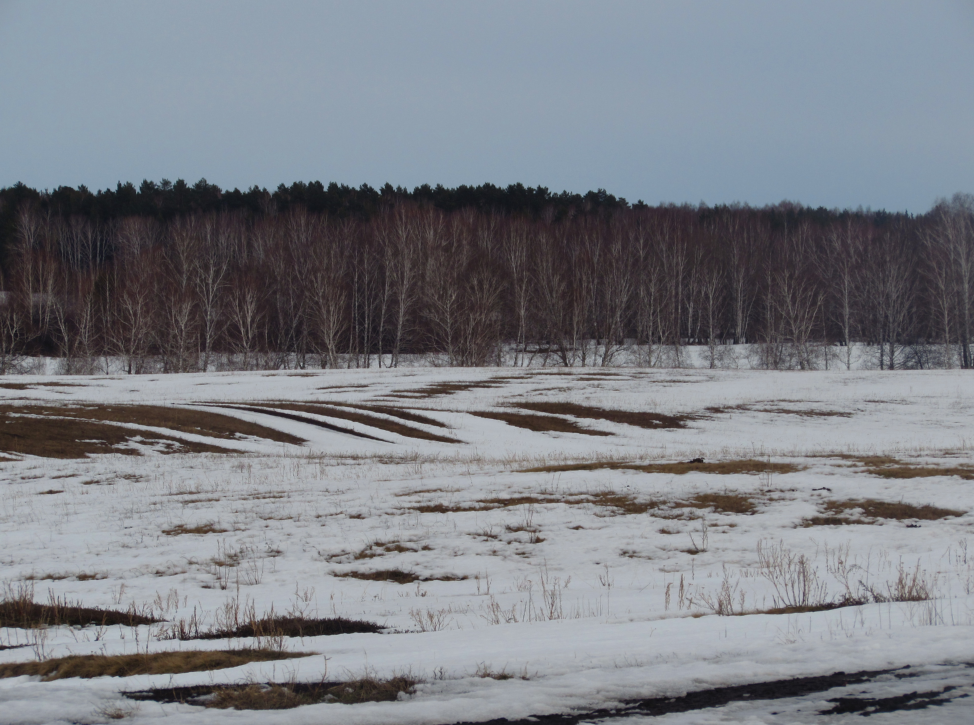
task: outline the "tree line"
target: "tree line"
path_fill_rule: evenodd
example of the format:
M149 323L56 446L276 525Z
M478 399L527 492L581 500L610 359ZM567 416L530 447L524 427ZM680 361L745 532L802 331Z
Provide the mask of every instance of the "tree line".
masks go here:
M789 202L765 207L631 204L602 190L581 195L520 186L380 188L299 183L268 190L225 191L202 180L194 185L164 181L93 193L82 187L40 192L19 184L0 192L0 372L19 371L32 356L56 356L64 373L123 368L130 373L282 368L398 366L408 356L426 356L437 364L464 366L543 364L681 366L694 359L714 368L735 365L744 350L751 365L776 370L855 365L855 350L869 349L870 363L883 369L974 366L971 338L974 309L974 197L959 194L921 215L877 211L813 209Z

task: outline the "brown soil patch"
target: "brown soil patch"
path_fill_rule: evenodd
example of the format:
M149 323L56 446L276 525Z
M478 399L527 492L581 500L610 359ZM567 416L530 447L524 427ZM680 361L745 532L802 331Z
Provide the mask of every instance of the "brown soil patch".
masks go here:
M410 422L427 425L440 428L448 428L447 425L433 418L410 411L392 406L375 405L343 404L346 408L353 408L382 414L402 419Z
M287 402L266 404L273 408L313 414L346 420L400 435L409 438L448 443L460 443L455 439L439 435L383 418L361 412L361 409L348 409L353 406L340 406L332 404L311 404ZM415 418L423 418L423 416L411 416ZM396 410L393 408L384 408L388 410ZM373 407L376 413L380 411Z
M565 415L578 418L601 420L649 429L677 429L686 427L686 421L691 420L690 416L671 416L645 412L636 412L605 409L571 403L547 402L525 402L514 404L518 407L537 412L558 415Z
M158 427L185 433L230 440L235 440L247 437L257 438L298 445L306 442L301 438L264 426L217 413L189 408L143 405L112 405L67 409L78 413L74 416L91 420Z
M298 422L336 432L361 438L387 443L390 442L383 439L360 432L307 417L286 412L269 407L243 406L235 406L225 405L224 407L243 410L247 411L281 418Z
M97 422L73 416L82 416L89 411L70 408L51 408L39 406L0 406L0 452L56 458L82 458L93 454L120 453L126 455L140 455L140 450L126 446L135 441L155 446L161 453L213 453L228 454L236 452L213 445L185 440L149 431L131 429L115 423Z
M0 664L0 678L24 676L40 676L44 682L67 678L122 677L150 674L177 674L189 672L206 671L236 667L252 662L262 662L309 656L308 653L291 653L252 649L242 649L230 651L187 651L109 656L99 655L72 656L33 662Z
M595 436L611 436L613 433L582 428L572 421L557 417L545 415L537 415L508 412L471 412L472 415L489 419L499 420L512 426L536 432L550 432L573 433Z

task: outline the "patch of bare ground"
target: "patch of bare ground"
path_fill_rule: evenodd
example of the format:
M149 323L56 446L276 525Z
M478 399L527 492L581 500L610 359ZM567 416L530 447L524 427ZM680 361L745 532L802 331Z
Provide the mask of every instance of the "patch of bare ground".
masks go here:
M0 627L7 627L27 629L55 626L107 626L116 625L133 626L156 623L160 621L133 607L126 611L86 607L50 593L47 604L34 601L34 588L33 581L18 585L5 585L0 605Z
M592 471L601 469L620 470L632 470L641 472L680 475L691 473L704 473L721 475L744 474L759 474L766 473L785 474L800 471L802 467L788 463L775 463L751 459L716 462L705 462L698 460L686 462L651 464L636 464L610 461L606 461L542 466L519 470L523 473L549 473L579 471Z
M448 426L442 422L428 416L417 413L413 411L393 406L357 404L342 404L344 407L353 408L386 415L419 424L423 424L440 428L448 428Z
M308 656L308 653L291 653L261 649L240 649L229 651L184 651L121 655L80 655L29 662L0 664L0 678L24 676L39 676L44 682L69 678L122 677L159 674L179 674L189 672L208 671L236 667L253 662L263 662Z
M76 409L36 406L6 406L0 406L0 451L7 453L65 459L86 457L93 454L119 453L127 455L139 455L140 451L131 445L135 441L155 446L161 453L214 453L227 454L236 452L225 448L205 443L190 441L154 432L131 429L120 424L82 419Z
M672 416L653 413L603 409L591 406L562 402L522 402L511 404L517 407L541 413L569 416L577 418L601 420L649 429L677 429L686 427L686 421L693 419L689 416Z
M332 572L332 576L343 578L351 578L369 581L382 581L400 584L408 584L416 582L443 581L461 581L469 578L465 576L447 575L428 577L420 576L414 572L397 569L384 569L373 571Z
M925 521L940 520L946 518L964 516L965 511L941 508L928 505L916 506L901 502L889 502L872 499L829 501L823 505L823 515L806 518L800 523L804 527L831 525L875 524L882 520L921 520Z
M181 524L162 530L163 534L168 536L187 535L201 535L217 533L226 533L228 529L218 527L213 521L193 526Z
M304 444L304 439L264 426L217 413L190 408L144 405L102 405L68 409L78 411L76 416L91 420L158 427L185 433L230 440L250 437L297 445Z
M305 416L287 412L271 407L259 407L267 404L259 404L251 406L226 405L221 407L236 409L277 417L298 422L355 437L388 443L389 441L364 433L325 422Z
M64 387L80 387L79 384L56 382L42 382L20 383L5 382L0 384L0 389L15 390L20 391L37 388L51 387L55 388Z
M452 443L460 443L455 439L443 436L397 422L365 413L358 409L342 404L334 404L282 402L265 405L274 408L330 417L357 423L410 438L437 442ZM372 410L377 413L396 409L389 407L385 407L380 411L373 405ZM411 417L426 419L420 422L432 420L419 415Z
M458 382L447 382L435 383L421 388L397 390L393 391L390 395L415 399L439 397L475 389L485 389L499 387L495 382L488 381Z
M535 432L547 432L576 433L593 436L610 436L614 434L607 432L582 428L573 421L551 415L538 415L509 412L477 412L471 411L470 414L483 418L498 420L512 426Z
M210 708L245 710L267 710L290 709L306 705L326 703L336 703L352 705L367 702L397 701L403 693L409 694L421 680L409 675L398 675L388 679L381 679L372 674L368 673L361 678L344 682L293 683L265 683L253 682L237 685L207 685L194 687L170 688L126 693L127 697L134 700L199 705Z

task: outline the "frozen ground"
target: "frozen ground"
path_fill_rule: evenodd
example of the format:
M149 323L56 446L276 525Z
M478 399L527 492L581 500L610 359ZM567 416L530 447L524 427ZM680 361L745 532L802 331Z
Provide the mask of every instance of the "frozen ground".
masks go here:
M443 723L577 713L624 722L856 723L864 710L831 713L840 697L896 698L911 708L873 714L870 723L971 722L974 712L974 584L974 468L974 383L965 372L836 372L459 370L455 369L93 378L11 377L0 379L0 404L59 406L132 403L208 409L296 435L308 442L295 445L254 438L218 440L167 429L166 434L192 442L208 441L237 452L163 454L137 437L160 429L130 425L140 456L108 454L70 460L11 455L0 464L0 578L12 588L33 580L38 600L62 596L90 607L152 609L163 624L135 626L0 630L0 664L81 654L250 647L253 640L166 640L171 624L193 619L214 627L230 607L377 621L386 632L286 639L286 648L309 656L212 672L50 681L24 677L0 679L0 723L102 722L119 713L133 722ZM406 672L423 681L397 702L311 705L288 711L248 712L124 698L123 692L227 683L347 680L368 672L380 678ZM755 698L654 718L633 703L715 688L844 672L895 670L858 683L774 701ZM577 415L526 410L531 404L566 402L586 407L567 410L651 412L682 427L652 428ZM589 433L533 431L472 413L514 411L566 421ZM408 437L346 417L342 404L376 406L367 415L459 441L450 443ZM333 403L335 416L285 410L274 401ZM818 611L815 606L769 614L797 597L810 604L868 602ZM750 461L749 466L666 468L699 457L707 464ZM398 419L389 409L418 413L441 425ZM409 583L368 579L392 572Z

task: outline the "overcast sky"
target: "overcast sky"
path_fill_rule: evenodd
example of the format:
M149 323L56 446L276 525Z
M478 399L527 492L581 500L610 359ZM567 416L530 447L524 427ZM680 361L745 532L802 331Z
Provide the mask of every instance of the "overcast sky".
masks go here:
M974 189L974 2L967 0L632 2L262 2L57 2L0 0L0 187L20 181L39 188L84 184L99 189L124 181L205 178L224 187L275 186L297 180L379 185L522 183L580 192L601 187L632 201L766 204L788 199L811 205L926 211L937 197Z

